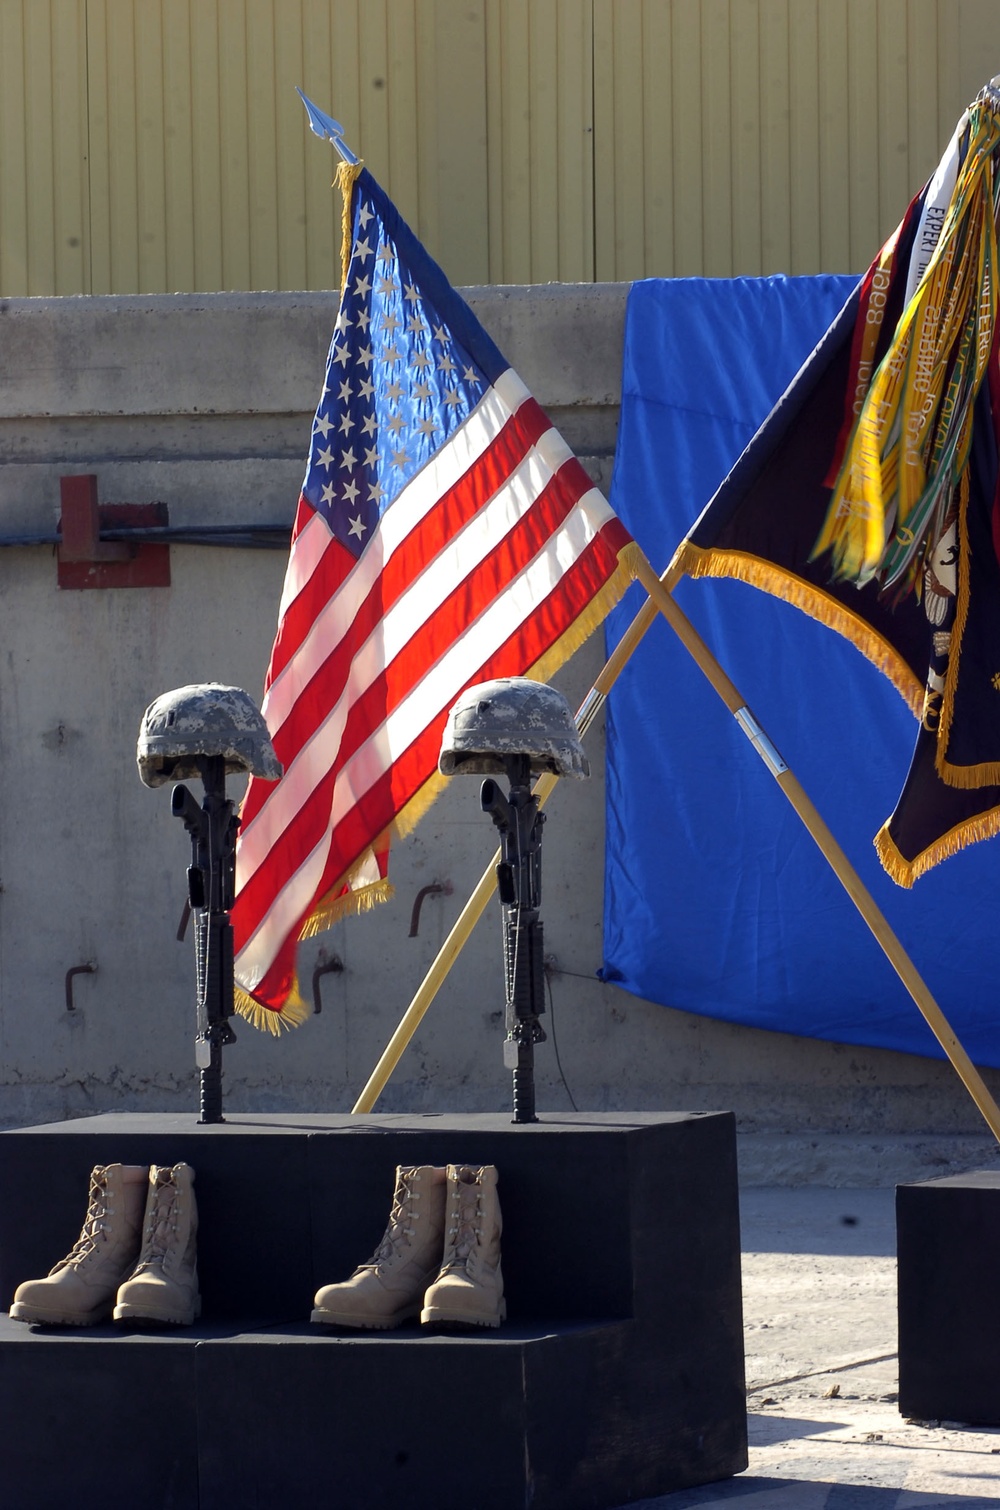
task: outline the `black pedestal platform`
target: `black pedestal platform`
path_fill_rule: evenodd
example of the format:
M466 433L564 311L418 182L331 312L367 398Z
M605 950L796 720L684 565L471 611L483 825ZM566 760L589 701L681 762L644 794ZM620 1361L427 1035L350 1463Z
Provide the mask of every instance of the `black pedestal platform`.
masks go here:
M194 1328L154 1333L115 1328L38 1330L0 1317L0 1419L4 1424L3 1490L21 1510L63 1503L68 1486L99 1473L101 1510L255 1510L259 1506L352 1510L390 1504L400 1510L596 1510L730 1476L747 1466L734 1121L730 1114L565 1114L514 1127L506 1114L455 1116L236 1116L222 1125L201 1127L189 1116L118 1114L0 1134L0 1305L6 1308L19 1281L46 1273L79 1233L93 1164L190 1162L196 1172L203 1318ZM308 1325L313 1294L320 1285L344 1277L373 1251L387 1221L396 1164L493 1163L499 1167L508 1322L498 1330L448 1334L412 1325L384 1334L329 1331Z
M899 1406L904 1416L943 1420L1000 1426L1000 1171L980 1171L896 1188L899 1330Z

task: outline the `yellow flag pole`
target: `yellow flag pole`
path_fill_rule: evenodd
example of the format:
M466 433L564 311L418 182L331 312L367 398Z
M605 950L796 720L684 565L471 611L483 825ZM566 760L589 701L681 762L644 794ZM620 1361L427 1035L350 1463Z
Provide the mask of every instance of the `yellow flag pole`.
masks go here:
M496 869L501 853L497 851L447 938L387 1045L352 1110L353 1115L370 1112L396 1067L403 1053L490 900L496 885ZM583 735L596 716L614 682L656 616L656 608L648 596L598 677L576 716L577 729ZM544 773L535 785L534 794L542 806L556 785L557 777ZM664 590L669 591L683 573L672 565L664 575Z
M1000 1141L1000 1110L978 1072L880 910L792 772L786 766L734 686L648 562L640 556L636 574L657 610L661 613L753 743L855 905L934 1034L995 1137Z

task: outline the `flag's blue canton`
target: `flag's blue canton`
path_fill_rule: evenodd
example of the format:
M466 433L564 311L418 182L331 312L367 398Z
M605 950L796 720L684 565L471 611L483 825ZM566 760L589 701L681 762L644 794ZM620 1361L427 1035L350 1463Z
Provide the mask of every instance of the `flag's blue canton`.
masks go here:
M349 271L328 359L325 384L316 415L303 492L310 505L324 515L337 539L359 557L381 517L404 486L473 410L488 387L488 379L451 332L433 304L421 292L418 275L403 261L371 203L362 198L357 206Z

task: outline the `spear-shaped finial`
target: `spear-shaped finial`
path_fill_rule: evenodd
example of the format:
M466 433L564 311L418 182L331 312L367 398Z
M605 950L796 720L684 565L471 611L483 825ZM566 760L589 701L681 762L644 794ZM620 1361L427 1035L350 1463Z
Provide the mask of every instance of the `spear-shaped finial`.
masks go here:
M344 128L341 124L323 112L305 96L302 90L296 86L296 90L306 109L312 131L318 136L331 142L345 162L355 166L359 160L347 146L343 139Z

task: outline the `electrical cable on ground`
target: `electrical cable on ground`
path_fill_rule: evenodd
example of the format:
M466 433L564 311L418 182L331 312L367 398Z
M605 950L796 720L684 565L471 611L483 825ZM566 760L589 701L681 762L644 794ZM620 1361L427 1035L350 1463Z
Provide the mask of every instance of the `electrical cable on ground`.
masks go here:
M567 1094L572 1108L575 1113L579 1110L568 1084L562 1065L558 1047L554 1018L554 1003L551 982L551 972L545 971L546 985L549 1003L549 1013L552 1043L559 1075Z

